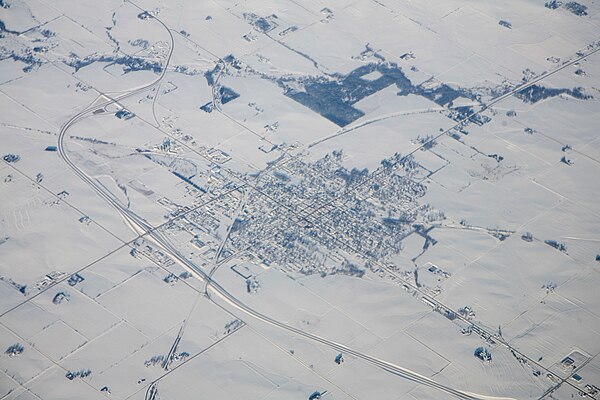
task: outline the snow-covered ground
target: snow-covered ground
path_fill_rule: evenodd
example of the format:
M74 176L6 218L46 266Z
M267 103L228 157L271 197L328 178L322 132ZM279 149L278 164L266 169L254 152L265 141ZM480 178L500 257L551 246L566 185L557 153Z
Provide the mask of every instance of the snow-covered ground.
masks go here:
M388 0L124 1L0 0L0 345L0 399L364 399L535 399L600 398L600 135L600 4L594 1L478 1L458 0L407 2Z

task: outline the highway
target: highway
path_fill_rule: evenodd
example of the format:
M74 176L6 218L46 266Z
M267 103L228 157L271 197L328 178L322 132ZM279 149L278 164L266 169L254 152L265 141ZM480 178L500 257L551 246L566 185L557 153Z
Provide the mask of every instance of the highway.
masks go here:
M293 334L327 346L334 350L357 358L370 363L392 374L428 387L434 388L460 399L471 400L510 400L506 398L492 397L462 391L437 382L427 377L400 366L314 334L309 333L276 320L248 306L229 292L201 268L181 254L177 248L161 233L122 203L103 185L87 174L71 160L65 144L65 138L67 133L76 123L92 114L94 110L116 104L125 99L159 86L167 71L174 47L174 41L170 29L162 22L158 18L154 17L167 31L171 40L171 46L163 69L157 79L150 83L130 90L113 97L103 93L89 106L72 117L61 127L58 138L58 151L60 156L73 172L88 186L109 205L115 209L138 235L146 237L174 260L184 267L197 278L205 282L207 291L236 309L255 319ZM545 74L519 87L492 101L474 114L433 138L434 140L454 129L462 126L472 117L483 112L504 99L554 73L600 50L596 49L582 57L572 60L553 71ZM215 108L219 111L219 104L215 103ZM211 301L217 301L209 295ZM218 249L222 249L223 242Z
M197 278L205 282L207 289L233 307L256 319L294 334L328 346L338 352L350 355L379 367L393 374L417 383L441 390L460 399L469 400L510 400L505 398L491 397L464 392L442 384L408 369L353 349L344 345L304 331L271 318L248 306L235 297L198 266L181 254L165 236L124 205L103 185L87 174L71 160L65 144L65 138L68 131L79 121L92 114L94 110L102 108L156 87L160 84L166 73L173 51L174 43L171 31L159 19L153 18L164 26L171 38L171 44L165 65L159 77L151 83L131 90L114 97L102 94L100 98L105 97L109 99L100 103L96 101L72 117L61 127L58 138L58 151L60 156L76 175L108 204L117 211L138 235L146 235L154 244L184 267Z

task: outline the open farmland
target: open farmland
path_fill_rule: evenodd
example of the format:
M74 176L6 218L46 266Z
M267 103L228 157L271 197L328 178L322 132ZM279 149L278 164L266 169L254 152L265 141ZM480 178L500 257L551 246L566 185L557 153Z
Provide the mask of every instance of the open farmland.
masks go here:
M0 0L0 345L0 400L174 399L327 400L373 399L556 400L577 398L600 399L600 64L600 4L596 1L521 0L479 1L312 0L182 1L152 0Z

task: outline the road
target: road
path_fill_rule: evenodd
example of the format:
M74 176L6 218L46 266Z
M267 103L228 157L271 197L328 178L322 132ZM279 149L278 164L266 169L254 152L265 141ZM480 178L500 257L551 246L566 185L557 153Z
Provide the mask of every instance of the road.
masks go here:
M171 44L164 68L158 78L149 84L135 88L113 97L104 93L92 104L69 119L61 128L58 139L58 147L59 155L78 177L100 196L103 200L117 211L139 235L146 235L158 247L193 274L197 278L205 282L208 290L231 306L253 318L291 333L322 344L342 353L350 355L379 367L390 373L423 385L437 389L461 399L474 400L508 399L469 393L442 384L408 369L317 335L306 332L276 320L248 306L230 293L201 268L181 254L175 246L163 235L139 216L120 202L109 190L87 174L73 162L69 156L65 143L66 134L70 128L82 119L89 116L95 110L105 107L159 86L167 71L174 47L174 41L170 29L157 18L153 18L163 26L170 36ZM565 64L553 71L545 74L531 81L492 101L474 114L431 140L434 140L454 129L463 126L469 119L519 91L585 58L581 57ZM586 57L599 51L599 48L585 55ZM104 97L108 100L97 102Z
M301 330L271 318L248 306L235 297L198 266L181 254L169 240L139 216L120 202L108 189L86 173L72 161L65 145L65 138L68 131L79 121L93 113L93 111L121 101L158 86L164 77L173 52L174 44L172 33L166 25L154 17L167 31L171 39L171 44L165 66L157 79L146 85L131 90L114 97L102 93L108 100L100 102L95 102L72 117L61 127L58 138L58 151L60 156L76 175L124 218L135 232L140 235L145 234L154 244L184 267L197 278L205 282L207 289L233 307L256 319L294 334L328 346L336 351L351 355L381 368L395 375L439 390L465 400L501 400L505 398L496 398L464 392L439 383L427 377L410 370L327 339Z

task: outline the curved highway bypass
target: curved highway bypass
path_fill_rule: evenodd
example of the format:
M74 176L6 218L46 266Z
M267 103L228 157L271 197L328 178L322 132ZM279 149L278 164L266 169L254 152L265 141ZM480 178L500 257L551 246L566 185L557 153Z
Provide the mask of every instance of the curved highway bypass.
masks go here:
M170 60L173 53L174 41L171 31L162 21L153 16L168 32L171 40L171 44L164 68L158 78L149 84L123 92L117 96L112 97L106 94L101 94L92 104L73 116L61 127L58 138L58 151L60 156L76 175L101 197L106 203L115 208L134 230L141 236L147 237L151 240L167 254L188 270L197 278L205 282L207 290L217 296L231 306L260 321L327 346L338 352L348 354L377 366L388 372L403 378L444 392L463 400L512 400L508 398L493 397L466 392L437 382L427 377L410 370L325 338L299 329L276 320L246 305L228 291L198 266L181 254L161 233L124 205L105 187L86 173L72 161L65 145L66 134L71 127L84 118L93 115L93 111L119 102L140 93L157 87L165 77ZM543 78L547 77L550 72L539 77L494 100L474 114L479 114L493 105ZM560 67L559 70L578 61L581 57ZM462 121L452 128L458 127L467 121ZM98 102L102 97L108 100ZM208 296L212 302L216 301ZM599 50L595 50L587 56Z

